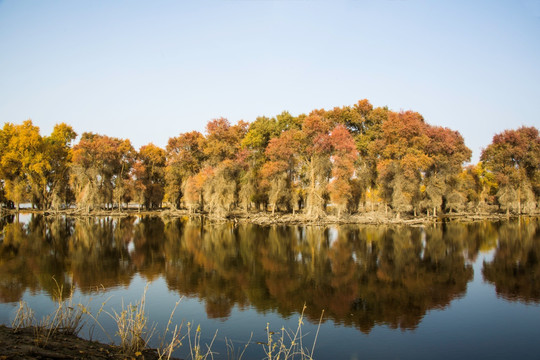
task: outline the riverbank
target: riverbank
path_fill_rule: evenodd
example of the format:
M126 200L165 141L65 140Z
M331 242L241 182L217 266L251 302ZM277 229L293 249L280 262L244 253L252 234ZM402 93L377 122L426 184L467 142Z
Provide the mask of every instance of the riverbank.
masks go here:
M299 213L294 214L288 213L254 212L231 212L225 216L206 213L191 213L186 210L161 209L157 210L141 210L131 209L120 211L116 209L112 210L93 210L89 212L76 209L56 210L21 209L18 213L16 210L2 209L1 215L12 215L30 213L51 217L61 216L78 217L112 216L117 217L142 216L155 216L165 218L203 218L208 221L215 222L231 221L237 223L251 223L259 225L323 225L342 224L387 225L401 224L406 225L420 225L447 221L470 222L488 220L492 221L505 220L521 216L530 217L540 217L540 212L523 215L490 212L480 213L458 213L444 214L437 216L419 216L405 215L399 216L395 214L382 212L367 212L350 215L334 216L336 215L309 216Z
M72 359L121 360L125 359L148 360L154 360L161 359L155 349L145 349L133 356L128 356L123 352L121 347L83 339L75 335L56 333L45 341L38 336L39 330L37 327L27 327L15 330L15 329L0 325L0 359Z

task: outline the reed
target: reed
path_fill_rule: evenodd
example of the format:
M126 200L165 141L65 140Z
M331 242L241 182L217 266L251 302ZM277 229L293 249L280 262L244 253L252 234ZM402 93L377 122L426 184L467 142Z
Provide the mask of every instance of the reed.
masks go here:
M253 336L253 332L252 332L249 339L241 348L236 351L235 348L233 341L229 339L225 338L225 340L227 351L227 359L230 360L240 360L242 359L244 354L251 342Z
M119 313L114 310L108 315L116 322L117 330L116 335L118 335L120 339L122 351L126 354L131 355L141 352L145 348L155 332L156 325L147 326L148 320L145 311L147 285L144 290L141 300L134 304L130 303L126 307L122 300L122 308Z
M103 311L114 320L116 327L116 334L120 340L120 350L122 354L133 357L141 356L143 350L148 349L148 344L156 330L156 324L148 325L148 318L145 312L147 285L139 301L134 304L129 303L126 307L122 301L122 308L120 312L106 312L104 307L108 300L103 302L95 315L90 313L87 305L73 303L73 290L64 298L62 286L57 286L56 305L55 311L36 322L35 314L25 301L21 301L11 325L15 331L25 328L35 328L36 344L46 344L50 338L58 334L77 335L86 324L86 318L94 320L95 324L90 327L92 332L96 323L112 342L112 338L98 321L99 316ZM322 312L313 342L309 348L305 343L305 336L303 332L305 305L303 306L296 329L286 330L283 326L278 333L271 331L269 322L266 326L266 342L258 342L263 348L266 360L290 360L294 359L313 360L315 348L324 312ZM202 330L199 324L195 328L191 322L187 323L185 333L182 332L184 323L173 325L173 317L178 306L182 299L175 303L162 337L160 346L156 349L159 359L169 360L175 351L187 341L189 348L189 359L194 360L200 360L213 359L217 353L212 350L218 331L216 331L210 342L203 344L201 340ZM252 340L253 332L249 340L236 351L233 342L225 338L227 358L231 360L241 360Z
M306 305L304 305L298 320L298 324L296 330L287 330L283 326L278 334L270 330L270 325L268 322L266 328L267 343L260 343L263 347L266 357L265 359L272 360L285 360L298 358L302 360L314 360L314 355L315 347L317 340L324 313L324 309L321 314L321 315L313 343L310 349L304 345L304 336L302 329Z
M172 321L175 311L182 299L182 298L176 302L174 307L170 314L168 322L162 338L161 345L157 350L158 354L160 360L163 359L169 360L171 357L173 352L182 345L182 341L186 335L182 336L181 334L181 330L183 326L183 322L179 325L175 325L174 329L170 330L172 325ZM166 341L167 334L171 331L171 340Z
M29 307L27 303L21 300L17 309L16 314L10 326L16 331L20 329L35 326L35 320L34 311Z
M192 330L192 325L189 321L187 324L187 332L186 336L189 344L190 354L192 360L205 360L209 358L209 357L213 359L214 351L213 353L211 349L215 340L217 336L217 329L210 343L211 344L204 344L206 349L205 351L201 345L201 335L202 333L200 325L198 325L193 335L191 334Z
M67 298L63 296L63 286L59 286L57 282L56 308L52 316L48 316L43 319L39 327L47 330L47 339L54 334L59 333L70 335L78 335L80 331L85 324L84 318L84 314L88 312L88 307L80 303L76 304L73 303L73 289L71 289L68 297Z
M43 317L40 321L36 321L35 316L33 311L26 302L20 301L13 321L11 325L16 330L24 328L33 327L35 331L36 343L41 343L46 344L51 337L57 334L74 335L78 335L85 324L84 315L88 313L88 307L80 303L76 304L73 303L73 288L70 292L68 297L64 297L63 287L58 284L54 278L57 286L55 293L55 299L56 303L54 312Z

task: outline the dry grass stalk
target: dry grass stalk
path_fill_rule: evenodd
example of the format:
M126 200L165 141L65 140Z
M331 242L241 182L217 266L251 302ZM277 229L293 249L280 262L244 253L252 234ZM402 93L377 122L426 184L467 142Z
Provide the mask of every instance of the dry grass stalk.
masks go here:
M241 360L247 348L250 344L253 336L253 332L252 332L249 339L247 343L243 345L243 347L236 352L235 353L235 349L233 341L229 339L225 338L225 340L227 351L227 359L232 360Z
M172 320L176 309L182 299L181 299L176 302L174 307L171 313L162 339L161 346L157 350L160 359L165 359L169 360L173 352L182 345L182 340L186 337L181 335L181 330L183 325L183 321L180 325L175 325L175 326L171 333L172 335L172 339L166 343L166 338L170 328L172 324Z
M37 326L38 331L44 338L38 339L46 343L50 338L50 337L58 333L70 335L78 335L85 323L83 316L88 313L88 307L82 304L73 305L73 288L70 292L69 295L66 299L63 294L63 286L59 285L57 281L53 278L57 286L56 308L54 313L43 318Z
M126 307L122 301L122 309L120 314L113 310L113 314L108 315L116 322L117 328L117 334L120 338L122 351L126 354L133 354L143 351L153 335L156 326L152 325L149 329L146 324L148 320L145 313L145 302L148 286L147 284L140 301L133 305L131 303Z
M84 316L91 317L112 342L112 339L99 322L98 318L108 300L104 301L95 316L88 311L88 307L81 304L73 305L73 289L67 298L63 297L62 287L57 284L56 309L54 313L43 318L40 322L36 324L33 310L22 300L11 325L15 330L28 327L36 327L36 342L47 343L50 337L58 333L78 335L81 329L85 325ZM156 329L155 324L148 328L145 309L147 285L139 302L125 306L122 301L122 312L107 313L116 323L123 353L129 355L134 355L143 351L147 346ZM324 311L322 313L311 349L304 347L302 328L306 306L304 305L295 331L287 330L282 326L280 335L270 331L269 322L266 327L267 342L262 344L267 360L285 360L297 358L304 360L312 360ZM182 346L183 341L187 336L189 345L189 353L192 360L200 360L213 359L215 354L211 349L217 336L217 329L210 343L201 346L201 328L199 324L192 335L192 324L187 322L187 334L181 335L183 324L177 325L171 330L173 317L181 298L175 305L170 315L162 340L161 345L157 350L160 359L170 359L174 351ZM235 353L233 341L225 339L228 359L241 360L252 339L253 332L247 343ZM172 337L170 341L165 341L169 332Z
M306 307L305 304L298 320L298 325L296 330L286 330L283 326L281 329L280 335L276 340L275 337L276 333L270 330L270 326L268 322L266 328L267 338L267 342L262 344L267 360L284 360L298 358L302 360L314 360L313 355L324 311L322 312L321 316L313 344L311 350L304 346L303 341L302 326Z
M16 313L15 317L11 324L13 329L17 330L28 327L34 326L35 322L34 311L29 307L27 303L21 300L19 302L19 306Z
M210 343L211 344L205 344L206 348L206 351L202 350L201 345L201 328L199 324L193 336L193 340L191 334L192 326L189 321L187 324L187 333L186 335L188 339L190 350L190 355L192 360L204 360L209 358L213 359L214 354L211 350L212 347L217 335L217 329L216 331Z
M36 322L33 310L24 301L20 301L16 314L12 323L12 327L16 330L29 327L34 327L36 335L36 342L41 343L47 343L52 336L59 334L77 335L85 324L84 315L89 313L87 307L80 303L76 305L73 304L73 288L66 299L63 295L63 287L53 278L57 286L56 303L56 308L53 314L48 315L44 317L37 323Z

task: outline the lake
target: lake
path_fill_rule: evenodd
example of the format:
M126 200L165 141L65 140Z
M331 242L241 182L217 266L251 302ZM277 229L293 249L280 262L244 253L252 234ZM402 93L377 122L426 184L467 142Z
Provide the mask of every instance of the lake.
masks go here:
M304 345L310 349L322 314L314 355L318 359L453 359L457 358L492 359L538 359L540 354L540 222L536 217L493 222L442 223L419 226L267 226L152 217L53 218L30 214L2 218L0 225L0 323L10 324L20 300L27 302L38 318L53 311L58 285L67 293L73 288L75 302L88 303L95 315L103 303L106 312L120 311L122 305L139 301L147 286L146 311L151 323L158 323L150 346L157 346L175 303L181 300L173 318L174 323L201 325L201 341L209 344L217 331L212 348L216 359L227 358L226 338L238 350L252 337L244 359L262 359L265 355L261 343L266 342L266 326L277 333L283 328L296 330L301 309L306 305L302 330ZM98 320L105 333L90 318L80 336L108 342L116 339L113 319L103 312ZM188 359L188 347L185 343L174 355Z

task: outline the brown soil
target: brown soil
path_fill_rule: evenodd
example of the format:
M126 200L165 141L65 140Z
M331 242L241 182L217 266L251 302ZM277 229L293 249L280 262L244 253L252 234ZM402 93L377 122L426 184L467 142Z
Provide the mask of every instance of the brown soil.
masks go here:
M18 359L94 359L98 360L105 359L111 359L118 360L122 359L153 360L159 359L157 351L152 349L146 349L136 356L124 355L119 347L82 339L74 335L56 334L47 339L37 334L37 329L33 327L15 330L2 325L0 325L0 360Z

